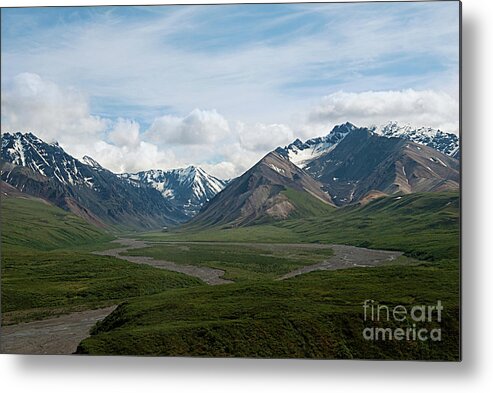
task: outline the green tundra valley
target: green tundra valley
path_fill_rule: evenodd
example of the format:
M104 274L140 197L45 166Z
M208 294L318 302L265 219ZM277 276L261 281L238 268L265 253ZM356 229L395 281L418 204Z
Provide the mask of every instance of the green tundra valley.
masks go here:
M323 214L235 228L202 228L191 225L173 230L131 233L98 229L72 214L38 199L7 195L2 197L2 321L5 328L35 321L50 319L78 312L116 307L90 329L90 335L77 344L74 352L81 354L151 355L164 356L210 356L399 359L438 359L457 360L459 355L459 195L455 191L383 197L364 205L325 210ZM376 322L364 321L362 304L368 298L390 305L434 304L439 298L444 306L441 341L366 341L362 334L363 329ZM194 276L161 268L151 261L169 261L178 266L190 266L221 271L221 282L210 285L198 273ZM347 252L360 262L354 267L336 263L320 267L325 262L334 259L336 245L345 245L338 253ZM96 254L121 248L115 240L124 238L140 242L140 248L127 247L114 256ZM285 277L290 273L311 266L319 266L315 270ZM124 256L147 257L144 263L129 262ZM384 250L392 253L380 255L373 250ZM375 257L380 259L369 266L369 261Z

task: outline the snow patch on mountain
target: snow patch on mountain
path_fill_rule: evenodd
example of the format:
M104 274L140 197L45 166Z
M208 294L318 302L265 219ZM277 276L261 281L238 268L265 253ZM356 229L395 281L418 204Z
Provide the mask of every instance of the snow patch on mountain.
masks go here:
M70 185L86 186L92 188L93 185L92 178L84 175L84 168L85 164L66 153L57 143L46 143L31 133L24 133L17 132L12 134L6 132L2 136L2 159L15 165L28 167L35 172L48 177L53 177L63 184Z
M411 141L418 144L425 145L454 158L460 158L459 139L457 135L429 127L421 127L417 128L410 125L402 125L396 122L391 122L380 126L372 126L365 128L379 136L390 138L399 138ZM351 132L359 128L348 122L334 127L332 131L327 135L323 137L313 138L303 142L299 138L287 146L277 148L276 152L288 159L300 168L306 168L309 163L321 156L330 152Z
M97 161L90 157L86 155L85 155L82 160L85 164L97 170L102 170L103 168Z
M408 124L400 124L394 121L388 123L380 126L373 126L369 128L377 134L388 138L395 137L405 139L415 143L425 145L441 152L449 156L456 158L459 150L459 137L455 134L443 132L443 131L429 127L414 127Z
M285 175L285 170L276 166L273 164L269 164L269 167L275 171L282 175Z
M320 156L329 152L336 147L339 142L343 140L345 136L357 127L349 122L335 127L327 136L314 138L302 142L299 138L289 145L283 148L277 148L276 152L286 158L299 167L302 168L306 167L309 163Z

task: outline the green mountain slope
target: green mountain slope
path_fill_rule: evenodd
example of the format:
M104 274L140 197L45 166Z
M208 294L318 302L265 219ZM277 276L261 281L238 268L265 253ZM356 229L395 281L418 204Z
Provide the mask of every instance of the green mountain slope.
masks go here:
M352 206L337 210L325 216L295 220L276 224L281 228L298 234L303 241L348 244L366 247L405 251L406 255L421 259L428 259L437 260L445 258L458 258L460 243L460 201L458 192L444 192L442 193L428 193L386 197L375 200L364 206Z
M161 233L156 232L142 235L143 238L151 240L198 241L276 242L313 242L346 244L374 248L404 251L406 255L421 259L438 260L444 258L458 258L460 239L460 200L458 192L443 192L439 193L423 193L385 197L373 201L365 205L355 205L337 209L329 208L307 217L260 225L224 229L219 227L193 231Z
M2 225L2 247L19 246L41 250L49 250L57 248L68 247L111 240L113 236L81 219L75 215L50 204L40 199L21 197L4 197L1 201Z

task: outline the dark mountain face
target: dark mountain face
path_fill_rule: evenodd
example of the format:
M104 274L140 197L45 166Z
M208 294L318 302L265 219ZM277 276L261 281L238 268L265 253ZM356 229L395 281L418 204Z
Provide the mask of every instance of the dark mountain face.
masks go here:
M450 190L459 188L459 161L427 146L417 144L401 138L382 137L367 129L355 129L348 134L335 148L311 161L305 166L305 170L313 177L322 183L336 205L340 206L367 198L372 194L387 194Z
M185 168L175 169L166 171L162 170L154 170L144 171L133 174L122 174L118 176L125 179L135 186L147 185L158 190L161 194L169 203L185 213L188 217L193 217L201 210L202 206L210 200L225 187L228 182L217 178L207 173L201 168L193 166Z
M6 133L2 135L2 180L25 193L45 199L98 225L103 226L108 224L140 229L158 228L164 226L173 225L186 220L186 216L166 201L157 190L149 187L134 187L111 172L103 168L89 157L85 157L84 164L68 154L58 144L47 144L32 134Z
M306 199L318 203L322 206L331 205L331 199L322 189L322 185L311 177L303 170L275 152L271 152L241 176L235 179L222 191L214 197L190 223L207 226L217 225L234 226L243 226L267 219L278 220L287 218L301 208L289 196L289 190Z

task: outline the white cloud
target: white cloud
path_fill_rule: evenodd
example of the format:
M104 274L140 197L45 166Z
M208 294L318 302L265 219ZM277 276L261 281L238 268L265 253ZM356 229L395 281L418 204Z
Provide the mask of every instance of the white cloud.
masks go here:
M84 146L92 151L90 155L98 161L102 166L111 170L117 173L128 172L136 172L149 169L170 168L176 167L180 164L172 151L162 151L156 145L142 141L130 148L127 146L116 146L102 140L98 140L90 146Z
M168 115L157 117L147 130L142 130L140 124L133 119L121 118L113 120L92 115L88 98L75 89L62 87L35 74L22 73L16 76L2 92L2 131L30 131L48 142L57 140L67 152L78 158L88 154L113 172L133 172L150 169L168 169L198 164L217 177L230 178L240 175L247 170L268 152L279 146L284 146L295 139L326 135L335 124L349 121L361 126L384 123L394 120L420 126L438 127L446 131L455 131L458 127L458 103L447 94L431 90L371 91L360 93L339 92L326 96L311 110L299 111L297 120L293 124L269 123L252 123L227 118L215 110L195 109L185 116Z
M109 119L91 115L88 98L75 89L62 87L35 74L23 73L14 77L9 86L2 91L2 132L30 131L47 142L58 141L67 152L80 159L85 155L89 155L105 167L115 172L133 172L155 168L168 169L192 165L200 165L213 174L221 178L231 178L237 176L249 168L266 152L261 149L267 148L290 135L289 128L281 125L248 125L234 121L232 128L227 119L215 110L196 109L182 117L167 115L156 118L149 129L144 132L134 119L119 118L115 121Z
M308 124L304 128L314 125L322 125L326 127L348 121L360 126L380 125L392 120L417 126L428 126L438 128L450 132L458 133L459 125L459 103L446 93L430 90L417 91L412 89L396 91L370 91L359 93L338 92L327 96L322 99L320 104L310 111L307 116Z
M242 174L238 172L238 169L234 163L226 161L224 161L214 164L210 164L206 163L201 165L204 170L212 175L217 177L221 179L232 179Z
M237 127L239 135L239 139L242 147L248 150L265 152L273 149L279 146L289 143L294 139L293 132L289 127L283 124L266 124L258 123L251 125L243 123L238 123Z
M231 142L221 147L216 151L220 153L221 160L212 163L206 159L199 165L215 176L224 179L232 178L240 175L249 169L267 153L267 151L253 151L245 149L239 142ZM195 154L196 158L200 156L200 154ZM217 154L214 154L208 157L214 157Z
M109 140L117 146L125 146L129 148L136 147L140 146L140 126L137 122L128 119L118 118L111 131L108 136Z
M15 76L8 87L2 89L1 107L2 111L2 129L6 131L33 131L40 137L50 142L56 139L70 140L76 142L81 138L92 137L104 131L109 126L109 121L90 114L88 100L79 92L74 89L68 88L63 89L54 83L43 79L39 75L32 73L22 73Z
M145 135L152 140L161 143L167 143L181 145L201 145L215 143L229 136L230 128L227 120L215 110L206 110L194 109L191 113L184 117L168 115L156 118Z
M88 98L75 89L64 88L33 73L22 73L14 77L10 85L2 90L2 132L32 132L46 142L58 141L65 150L79 159L86 155L93 157L105 167L115 172L144 170L149 168L172 167L178 163L172 151L162 152L156 145L140 140L140 125L133 120L120 118L115 121L91 115Z

